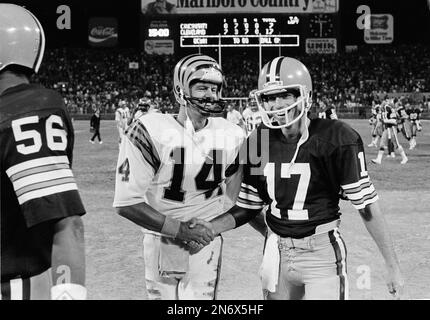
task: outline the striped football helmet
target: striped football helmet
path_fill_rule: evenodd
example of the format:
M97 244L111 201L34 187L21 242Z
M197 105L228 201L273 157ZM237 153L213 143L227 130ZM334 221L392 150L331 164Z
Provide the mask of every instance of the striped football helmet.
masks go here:
M176 100L181 105L191 105L197 107L200 111L204 113L219 114L223 112L225 108L225 101L221 97L221 93L224 82L224 76L220 66L213 58L205 55L195 54L184 57L177 63L174 69L174 87L173 89ZM216 100L208 98L199 98L191 97L191 86L197 82L204 82L216 84L218 87L217 96Z
M311 106L312 88L312 80L308 70L304 64L293 58L280 56L265 64L259 75L258 84L258 89L255 93L256 100L259 108L262 114L262 120L267 127L271 128L280 128L289 126L298 121L306 115ZM277 99L277 97L281 97L293 93L296 99L295 103L273 110L267 110L267 104L269 100ZM285 117L285 123L280 124L273 121L280 117ZM295 109L294 113L289 111Z
M43 29L40 23L34 15L24 8L17 5L5 3L0 3L0 71L11 65L16 65L28 68L37 74L43 58L45 46L45 38Z

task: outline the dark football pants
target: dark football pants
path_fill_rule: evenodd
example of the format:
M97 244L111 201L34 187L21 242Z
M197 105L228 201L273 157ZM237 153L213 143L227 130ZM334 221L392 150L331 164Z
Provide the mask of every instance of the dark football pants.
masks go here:
M95 129L95 131L91 139L91 141L94 141L96 137L98 138L99 142L102 141L101 138L100 134L100 130L99 129Z
M52 285L52 279L50 269L40 274L29 278L20 278L1 283L1 294L0 296L1 300L50 300L50 292Z
M280 266L278 282L276 288L276 292L264 292L266 300L294 300L298 299L315 300L344 300L348 299L348 285L346 261L346 248L344 242L337 228L329 231L300 239L286 238L280 238L278 243L280 254Z

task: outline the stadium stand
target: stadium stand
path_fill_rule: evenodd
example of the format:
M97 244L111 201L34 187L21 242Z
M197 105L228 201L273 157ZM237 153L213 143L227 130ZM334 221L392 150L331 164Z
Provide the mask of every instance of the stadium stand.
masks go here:
M48 49L42 69L35 80L51 88L58 90L64 97L70 113L75 114L90 114L96 107L103 113L113 113L120 99L125 99L130 105L136 105L140 98L149 97L157 102L162 112L177 113L172 94L172 71L175 61L172 55L149 55L135 49L115 49L105 50L74 48ZM402 95L412 104L420 105L425 112L429 111L430 98L422 93L430 91L430 47L424 45L378 46L368 46L358 47L356 51L325 55L305 55L296 57L307 65L314 76L314 100L316 109L322 103L332 105L340 112L355 112L365 116L373 100L381 98L387 94ZM258 58L242 53L231 56L223 61L223 69L227 70L227 87L224 93L224 97L245 97L257 84ZM132 62L138 63L138 68L129 68Z

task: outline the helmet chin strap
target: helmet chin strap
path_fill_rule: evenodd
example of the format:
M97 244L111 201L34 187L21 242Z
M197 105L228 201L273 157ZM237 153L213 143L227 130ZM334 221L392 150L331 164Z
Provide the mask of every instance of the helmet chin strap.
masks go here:
M195 133L195 129L187 110L188 108L188 101L185 106L185 110L186 118L184 125L186 131L189 135L193 136Z
M308 140L309 136L309 131L308 127L310 122L309 117L305 116L300 119L300 126L299 131L300 129L301 136L298 142L297 143L295 152L289 166L287 170L287 175L288 177L290 171L295 163L296 158L297 158L300 146L306 142Z
M190 117L189 117L187 109L189 108L187 107L189 106L185 105L185 109L186 119L184 125L185 130L191 139L194 145L195 145L202 155L204 157L209 158L212 162L213 160L211 156L211 155L206 153L205 150L203 150L201 146L196 140L197 137L195 137L195 129Z

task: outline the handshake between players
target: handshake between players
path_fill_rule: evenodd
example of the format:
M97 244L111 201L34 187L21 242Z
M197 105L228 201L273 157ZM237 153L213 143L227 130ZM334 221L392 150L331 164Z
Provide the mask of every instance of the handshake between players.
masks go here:
M184 224L187 226L186 232L181 233L186 237L183 240L190 254L193 254L197 253L211 242L215 237L219 235L215 230L211 222L196 218L193 218ZM179 234L177 235L180 237L183 235Z

